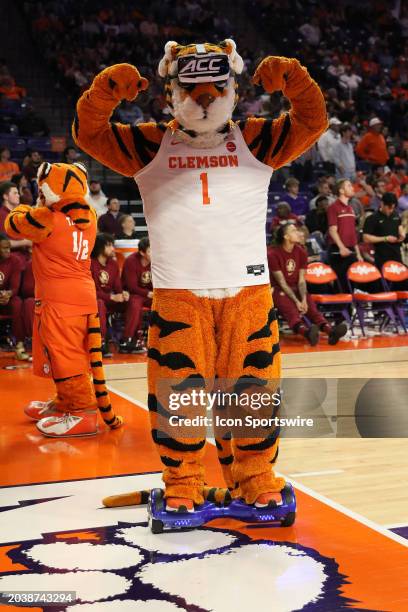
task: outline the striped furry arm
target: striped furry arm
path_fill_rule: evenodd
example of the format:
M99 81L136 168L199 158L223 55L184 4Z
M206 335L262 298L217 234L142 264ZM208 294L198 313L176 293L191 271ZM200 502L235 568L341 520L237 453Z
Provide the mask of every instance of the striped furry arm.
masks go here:
M51 210L46 207L34 208L27 205L19 205L9 214L5 221L5 228L7 233L11 238L16 240L27 239L35 243L41 242L49 236L53 229L53 214Z
M323 95L318 85L310 76L307 70L297 60L280 57L267 57L259 65L253 78L254 84L261 84L267 92L281 91L290 100L291 108L289 112L281 115L278 119L251 118L239 123L246 142L253 153L258 160L276 169L281 167L298 157L312 146L327 128L327 116L326 107Z
M153 159L159 147L164 131L154 123L141 124L137 126L126 125L110 121L111 115L122 99L134 100L139 92L147 88L149 82L142 77L137 69L129 64L119 64L104 70L96 76L89 90L85 91L77 103L77 110L72 131L74 140L78 146L94 158L118 173L127 176L132 176Z

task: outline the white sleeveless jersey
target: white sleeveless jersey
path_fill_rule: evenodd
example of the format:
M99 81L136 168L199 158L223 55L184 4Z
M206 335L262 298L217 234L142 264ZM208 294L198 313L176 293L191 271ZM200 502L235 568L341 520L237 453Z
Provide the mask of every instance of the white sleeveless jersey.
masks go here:
M200 289L239 287L269 283L265 230L268 186L272 173L272 169L258 161L251 153L245 142L240 129L236 125L231 131L226 141L212 149L195 149L180 141L176 132L167 129L158 152L153 160L135 176L143 201L151 248L153 286L157 288Z

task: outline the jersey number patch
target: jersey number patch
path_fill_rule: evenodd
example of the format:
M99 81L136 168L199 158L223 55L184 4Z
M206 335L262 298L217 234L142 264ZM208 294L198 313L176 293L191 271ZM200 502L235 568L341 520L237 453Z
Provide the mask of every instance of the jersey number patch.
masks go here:
M206 173L202 173L200 174L200 178L202 185L202 191L203 205L209 205L211 202L208 192L208 174Z
M83 239L83 235L82 232L74 231L72 235L73 237L73 252L77 254L76 257L77 260L86 260L88 257L89 248L89 244L87 239ZM79 239L77 238L79 233Z

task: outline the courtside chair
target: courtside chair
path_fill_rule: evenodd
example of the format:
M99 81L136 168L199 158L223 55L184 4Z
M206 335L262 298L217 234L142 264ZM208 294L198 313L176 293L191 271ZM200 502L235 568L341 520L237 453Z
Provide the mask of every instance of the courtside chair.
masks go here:
M397 296L396 292L392 291L374 292L364 292L360 289L362 285L368 284L382 279L381 273L372 263L365 262L354 262L348 269L347 275L348 285L353 298L353 302L356 312L352 319L358 318L363 336L366 336L364 327L365 319L365 313L370 311L384 316L380 326L381 332L390 319L393 323L398 334L398 324L396 316ZM360 286L357 292L354 288L354 282Z
M397 303L396 307L399 318L406 333L407 331L405 317L406 313L408 313L408 290L400 290L394 286L395 283L399 283L408 280L408 268L402 263L397 261L389 260L382 267L382 273L385 289L395 291L397 295Z
M336 293L310 293L311 297L318 307L324 314L333 313L341 313L343 317L349 325L353 334L353 322L349 313L349 308L353 301L351 293L341 293L337 276L333 269L327 264L320 262L309 263L307 267L305 278L307 283L311 285L324 285L331 284Z

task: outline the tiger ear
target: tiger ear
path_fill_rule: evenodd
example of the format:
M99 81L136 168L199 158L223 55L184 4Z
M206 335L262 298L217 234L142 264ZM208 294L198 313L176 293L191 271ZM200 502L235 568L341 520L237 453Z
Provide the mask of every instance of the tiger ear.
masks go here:
M180 45L174 41L169 41L165 44L164 51L165 49L165 54L159 63L158 70L158 74L162 77L166 77L169 71L169 67L171 63L175 58L177 54L177 49Z
M226 39L220 43L219 46L224 49L227 53L229 57L229 64L236 74L241 74L244 67L244 63L242 57L237 53L236 48L236 43L231 39Z
M44 180L49 174L51 172L52 166L49 162L43 162L39 167L37 173L37 180L38 182Z
M73 165L77 167L85 173L86 177L88 177L88 172L87 168L85 164L81 162L74 162Z

